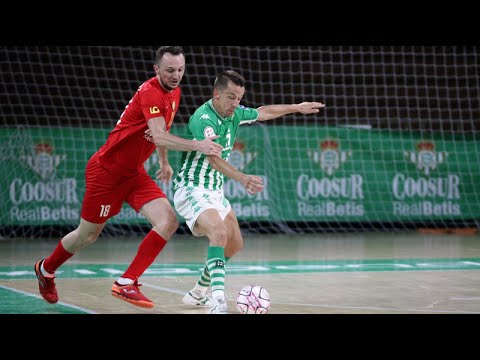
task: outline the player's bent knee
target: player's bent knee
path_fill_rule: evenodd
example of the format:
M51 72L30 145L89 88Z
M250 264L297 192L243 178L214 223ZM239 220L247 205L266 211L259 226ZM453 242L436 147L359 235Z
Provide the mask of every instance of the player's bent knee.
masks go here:
M155 224L154 224L153 228L157 233L166 235L169 238L176 232L179 226L179 223L174 213L170 214L169 213L164 215L166 216L159 222Z

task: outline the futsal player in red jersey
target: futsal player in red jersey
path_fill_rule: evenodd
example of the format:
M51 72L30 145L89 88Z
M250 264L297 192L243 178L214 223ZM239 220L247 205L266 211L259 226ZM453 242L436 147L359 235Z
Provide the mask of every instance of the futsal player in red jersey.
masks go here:
M86 189L82 205L80 224L76 229L63 237L49 257L36 261L34 268L39 284L39 292L48 303L58 303L58 295L54 279L56 270L78 251L96 241L108 220L119 213L125 201L135 210L145 216L152 225L152 229L141 242L136 255L124 274L114 283L111 292L113 296L140 307L151 308L155 304L140 292L138 279L153 262L179 226L175 213L166 196L144 169L144 163L156 149L160 160L160 169L157 173L158 177L168 182L174 174L167 157L167 149L183 151L199 151L207 155L221 155L222 146L213 142L218 136L199 141L183 139L168 133L180 103L181 91L179 86L185 72L185 56L182 48L177 46L163 46L156 51L154 68L156 75L142 84L125 109L115 127L109 135L106 141L90 159L87 164L85 173Z

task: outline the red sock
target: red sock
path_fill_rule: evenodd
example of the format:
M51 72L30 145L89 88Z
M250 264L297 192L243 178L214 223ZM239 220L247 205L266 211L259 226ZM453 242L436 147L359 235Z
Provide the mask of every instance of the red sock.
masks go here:
M66 251L61 241L60 241L55 249L51 255L47 258L45 260L43 264L44 269L49 273L52 274L64 263L74 255Z
M142 275L149 266L153 263L155 259L162 250L167 243L168 242L159 235L159 234L152 230L147 235L142 241L140 245L136 255L134 259L122 277L131 279L135 281Z

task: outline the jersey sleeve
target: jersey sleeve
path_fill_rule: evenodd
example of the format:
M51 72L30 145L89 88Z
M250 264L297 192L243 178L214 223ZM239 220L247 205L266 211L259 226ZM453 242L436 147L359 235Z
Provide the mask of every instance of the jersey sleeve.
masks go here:
M166 113L167 109L164 103L165 101L164 97L158 95L160 94L153 89L147 89L142 92L140 99L140 103L141 109L147 123L150 119L158 117L162 117L166 119Z
M257 109L249 108L241 105L237 108L237 112L240 120L240 125L246 124L250 124L257 121L258 119L259 114Z

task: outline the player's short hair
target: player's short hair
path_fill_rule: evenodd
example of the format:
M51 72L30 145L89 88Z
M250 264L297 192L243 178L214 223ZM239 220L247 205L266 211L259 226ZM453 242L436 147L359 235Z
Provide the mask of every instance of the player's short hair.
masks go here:
M155 54L155 63L159 65L165 53L169 53L176 56L178 55L182 55L185 57L184 51L182 47L178 46L163 46L158 48Z
M231 82L236 85L241 87L245 87L246 81L244 77L237 72L233 70L227 70L217 75L217 76L214 83L214 89L216 89L220 91L225 89L228 87L228 83Z

